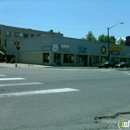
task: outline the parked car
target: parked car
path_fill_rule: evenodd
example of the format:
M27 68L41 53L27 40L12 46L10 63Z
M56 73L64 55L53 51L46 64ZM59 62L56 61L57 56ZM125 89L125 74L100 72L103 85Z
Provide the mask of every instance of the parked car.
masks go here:
M98 67L101 68L105 67L106 68L110 67L114 68L115 66L115 64L111 62L107 61L106 62L99 64Z
M121 68L125 67L129 68L129 64L126 62L120 62L120 63L115 65L116 68Z

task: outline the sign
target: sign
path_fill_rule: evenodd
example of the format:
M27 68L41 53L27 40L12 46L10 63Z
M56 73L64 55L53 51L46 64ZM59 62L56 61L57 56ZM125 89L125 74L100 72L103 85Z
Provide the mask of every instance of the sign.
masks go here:
M120 55L120 52L118 51L111 51L111 54L116 55Z
M65 44L61 44L61 51L69 51L70 50L70 46Z
M58 51L58 44L53 44L53 51Z
M121 51L121 46L112 46L111 49L111 51Z
M106 53L106 48L107 47L103 46L101 48L101 53L104 54Z
M86 53L87 49L87 48L83 46L79 46L78 48L78 52L81 53Z

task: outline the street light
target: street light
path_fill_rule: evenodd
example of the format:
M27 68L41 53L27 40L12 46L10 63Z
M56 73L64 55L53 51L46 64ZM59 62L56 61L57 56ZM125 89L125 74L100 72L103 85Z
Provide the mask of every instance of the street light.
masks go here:
M108 39L108 61L110 61L110 48L109 43L110 45L109 40L109 30L114 27L120 24L124 24L124 22L119 22L121 23L118 23L110 27L107 27Z

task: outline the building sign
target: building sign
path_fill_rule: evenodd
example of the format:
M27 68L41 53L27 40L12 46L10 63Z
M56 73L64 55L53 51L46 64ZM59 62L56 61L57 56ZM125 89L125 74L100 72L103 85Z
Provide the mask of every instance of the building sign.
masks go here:
M78 52L81 53L86 53L87 49L87 48L83 46L79 46L78 48Z
M61 44L61 51L69 51L70 50L70 46L65 44Z
M106 48L107 47L103 46L101 48L101 53L104 54L106 53Z
M111 51L111 54L114 55L120 55L120 52L118 51Z
M126 39L126 45L129 46L130 46L130 36L127 36Z
M121 51L121 46L112 46L111 49L111 51Z
M58 51L58 44L53 44L53 51Z

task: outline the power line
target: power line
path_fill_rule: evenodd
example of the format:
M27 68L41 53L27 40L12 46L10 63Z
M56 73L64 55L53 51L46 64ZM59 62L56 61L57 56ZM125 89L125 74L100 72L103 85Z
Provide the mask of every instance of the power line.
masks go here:
M25 7L26 6L28 6L35 3L42 1L43 0L39 0L32 2L28 4L27 4L17 7L10 9L0 12L0 13L4 13L14 10Z
M67 30L78 30L76 31L83 30L89 31L92 30L104 30L104 28L99 28L95 29L97 28L94 29L90 28L92 29L88 28L90 29L84 28L85 29L81 28L83 29L79 28L81 29L69 28L64 28L60 27L62 28L56 27L50 27L44 26L36 25L25 23L14 22L10 21L2 20L0 18L0 21L2 21L11 23L25 25L30 26L41 27L53 29L53 28Z

